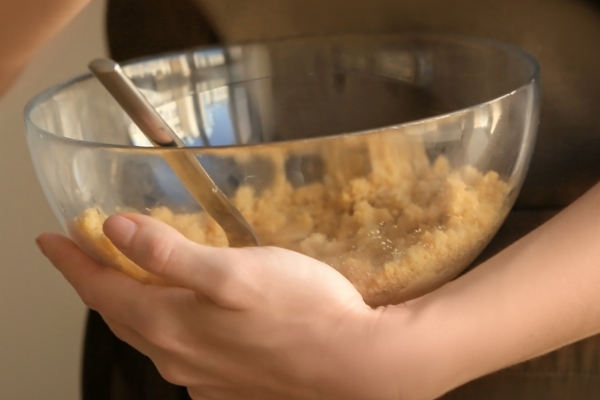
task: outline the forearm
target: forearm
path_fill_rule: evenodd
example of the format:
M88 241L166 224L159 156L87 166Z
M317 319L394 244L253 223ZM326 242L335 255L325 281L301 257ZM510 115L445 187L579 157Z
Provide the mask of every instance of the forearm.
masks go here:
M2 15L2 23L0 23L0 96L10 86L27 63L39 48L65 26L90 0L81 0L0 0L0 8Z
M384 342L391 343L395 349L391 369L414 378L405 389L410 393L429 398L475 378L547 352L600 332L600 185L597 185L577 202L546 224L463 277L422 298L404 305L387 309L381 321Z

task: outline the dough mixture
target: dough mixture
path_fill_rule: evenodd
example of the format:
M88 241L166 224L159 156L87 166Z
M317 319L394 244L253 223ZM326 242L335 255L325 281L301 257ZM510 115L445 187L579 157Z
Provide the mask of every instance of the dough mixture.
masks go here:
M290 249L320 260L338 270L354 284L369 305L374 306L399 302L431 290L449 280L466 267L495 233L508 210L506 200L508 185L493 171L482 173L471 166L452 167L447 157L439 156L432 161L421 142L392 131L332 140L306 147L307 153L318 154L323 163L323 173L319 180L300 185L291 184L285 165L290 155L280 147L270 146L252 148L252 155L238 156L236 161L243 162L245 157L262 157L272 163L273 178L268 186L259 190L249 185L240 185L232 200L256 231L262 244ZM102 233L102 224L106 216L100 208L89 208L75 222L74 238L86 251L137 279L149 283L161 283L159 279L139 268L118 251ZM194 242L216 246L227 246L227 238L219 226L206 213L176 214L164 206L149 210L150 215L174 227Z

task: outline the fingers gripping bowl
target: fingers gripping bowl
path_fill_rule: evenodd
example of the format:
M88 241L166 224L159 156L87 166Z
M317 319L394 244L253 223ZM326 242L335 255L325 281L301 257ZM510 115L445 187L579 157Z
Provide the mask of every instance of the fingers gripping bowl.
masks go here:
M470 37L427 35L394 35L303 38L202 49L134 61L123 66L126 73L189 147L184 149L155 149L96 80L87 74L45 91L30 102L26 110L27 135L33 162L49 203L71 237L92 256L144 282L161 283L118 252L102 232L102 223L108 215L123 212L146 213L171 225L195 242L217 246L228 246L224 232L196 203L163 159L166 152L192 152L257 232L262 244L288 248L318 259L338 270L352 282L370 305L397 303L430 291L455 277L478 255L504 220L521 187L533 148L538 121L538 65L532 57L509 45Z

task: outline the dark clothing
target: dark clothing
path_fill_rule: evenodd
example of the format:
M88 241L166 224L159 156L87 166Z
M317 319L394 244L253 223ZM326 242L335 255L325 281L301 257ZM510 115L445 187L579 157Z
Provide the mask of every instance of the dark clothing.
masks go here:
M542 65L542 109L538 141L528 176L514 210L489 246L473 265L473 267L540 225L600 180L600 2L587 0L424 0L419 1L387 0L285 0L111 0L107 15L110 51L115 59L120 60L225 41L243 41L305 34L420 31L424 30L475 35L513 43L532 53ZM476 380L444 396L445 400L546 399L600 399L600 337L593 337L536 359ZM114 337L97 314L90 313L85 345L83 383L84 400L181 400L189 398L185 390L166 383L158 374L148 359Z

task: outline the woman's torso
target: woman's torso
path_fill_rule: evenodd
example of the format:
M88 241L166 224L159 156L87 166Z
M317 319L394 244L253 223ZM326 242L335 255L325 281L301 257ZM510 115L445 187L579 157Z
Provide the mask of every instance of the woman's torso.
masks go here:
M411 31L430 31L467 34L497 39L518 45L534 55L542 65L542 107L538 139L530 170L515 209L479 261L493 254L540 224L600 180L600 1L582 0L367 0L124 0L110 0L107 17L109 45L113 57L118 60L227 41L246 41L302 35L349 33L391 33ZM481 379L450 394L449 399L566 399L586 399L600 397L600 337L594 337L538 359ZM114 337L96 314L92 313L86 335L83 388L85 400L143 400L155 398L165 400L187 399L186 391L163 382L148 360Z

